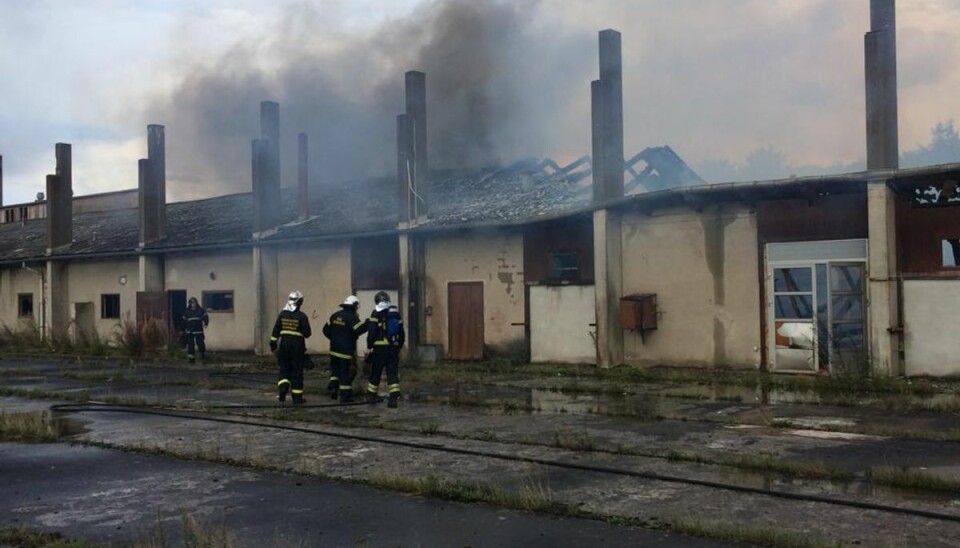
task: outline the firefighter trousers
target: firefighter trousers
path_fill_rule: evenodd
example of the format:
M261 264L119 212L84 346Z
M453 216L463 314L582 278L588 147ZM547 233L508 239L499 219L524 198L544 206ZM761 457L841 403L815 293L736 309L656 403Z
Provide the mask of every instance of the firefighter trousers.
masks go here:
M303 362L305 351L305 345L302 338L282 337L277 353L278 365L279 365L278 388L285 384L290 388L290 391L295 397L303 394Z
M203 333L190 333L186 333L187 345L187 356L190 360L195 358L195 351L199 351L201 358L205 357L205 353L206 349L205 344L205 337Z
M348 359L335 356L330 356L331 374L330 381L338 383L340 392L351 390L353 379L351 376L352 359Z
M375 346L372 353L372 363L367 392L371 394L377 394L382 372L386 370L388 386L388 390L390 394L400 394L399 373L399 348L392 346Z

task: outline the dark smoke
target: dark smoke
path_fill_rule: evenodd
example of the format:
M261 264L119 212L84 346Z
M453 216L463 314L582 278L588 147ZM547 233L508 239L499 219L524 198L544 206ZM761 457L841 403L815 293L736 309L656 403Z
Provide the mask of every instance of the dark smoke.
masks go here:
M238 43L214 63L192 66L171 96L155 101L146 111L150 122L166 124L171 199L247 191L250 187L250 140L258 136L259 101L279 100L281 111L283 182L288 187L296 180L296 134L305 131L310 137L311 182L329 184L369 176L389 174L395 169L395 116L403 111L403 72L422 69L427 75L430 168L475 168L506 163L524 157L556 153L557 143L570 143L569 136L557 136L571 104L584 111L589 109L589 79L595 71L595 35L552 32L548 17L535 0L439 0L422 5L405 19L386 22L373 32L352 36L330 27L320 12L301 5L287 11L284 18L258 41ZM588 152L589 132L585 133L571 156Z

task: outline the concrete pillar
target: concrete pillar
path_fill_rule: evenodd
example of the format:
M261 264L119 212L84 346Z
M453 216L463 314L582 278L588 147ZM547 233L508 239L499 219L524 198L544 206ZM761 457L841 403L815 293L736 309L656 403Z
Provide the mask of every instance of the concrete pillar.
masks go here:
M261 231L274 228L280 224L281 216L281 206L280 129L279 104L275 102L265 101L261 103L261 148L260 174L261 192L258 197L261 202Z
M301 221L309 216L309 188L308 165L308 138L306 133L300 133L298 136L298 217Z
M623 173L624 158L623 129L623 102L622 79L621 34L617 31L608 29L599 33L599 58L602 99L602 113L603 137L602 160L604 167L602 175L607 200L614 199L624 196Z
M866 139L867 149L867 169L898 169L898 119L895 0L871 0L871 30L864 37L865 59Z
M257 354L262 355L269 353L268 344L275 319L280 310L280 295L278 271L278 260L276 248L259 245L254 245L253 252L254 285L256 296L255 302L254 329L254 349Z
M153 224L155 224L155 240L163 240L166 235L166 214L165 207L166 197L165 190L166 186L165 169L165 128L161 125L148 125L148 159L147 174L152 196L150 211L153 217Z
M68 277L68 268L67 263L62 261L48 260L46 264L45 279L45 292L43 296L44 315L48 335L55 334L64 337L68 332L70 321L70 304Z
M429 202L427 141L427 111L425 73L416 71L407 71L405 75L405 98L406 114L411 125L411 146L413 157L413 185L419 198L415 202L415 207L414 211L417 217L427 214Z
M623 197L623 127L621 37L619 31L605 30L599 33L599 54L600 79L591 83L591 95L594 202L600 204ZM619 212L607 209L596 210L593 218L596 307L597 364L602 368L623 364L623 331L619 324L619 300L622 294L622 222Z
M56 143L56 174L47 176L46 192L47 208L47 242L48 252L63 246L69 245L72 241L72 168L71 145L62 143Z
M159 198L156 187L152 178L149 159L139 159L138 164L138 190L140 237L140 247L144 247L146 244L155 242L159 240L159 229L157 215Z
M414 194L415 190L415 160L413 148L413 124L408 114L397 115L397 173L399 214L398 219L400 223L409 223L416 220L417 214L416 199Z
M900 353L898 292L896 243L895 205L896 197L887 184L886 178L870 180L867 188L869 236L868 291L869 305L867 311L867 324L872 372L878 376L890 376L902 374L903 370L899 359Z

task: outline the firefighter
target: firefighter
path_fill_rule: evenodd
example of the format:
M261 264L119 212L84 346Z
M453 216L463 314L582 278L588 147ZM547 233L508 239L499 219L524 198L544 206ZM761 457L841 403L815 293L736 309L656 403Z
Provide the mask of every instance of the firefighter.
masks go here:
M352 383L353 379L350 370L356 351L358 337L367 331L367 324L359 319L357 311L360 305L359 299L354 294L345 298L338 311L334 313L324 325L322 332L330 341L330 354L331 374L327 389L332 399L339 398L341 403L349 403L353 400Z
M279 367L278 390L278 400L281 404L285 402L288 391L292 394L293 405L299 405L304 403L303 391L303 368L306 349L305 339L310 337L312 333L308 317L301 310L304 298L300 291L295 290L289 294L288 301L278 316L272 331L270 342L270 348L272 352L276 352Z
M374 402L377 398L377 394L382 372L386 369L388 388L388 407L396 408L401 394L399 380L399 353L405 341L405 334L401 315L398 308L390 302L390 297L386 292L380 291L375 296L375 308L371 316L367 321L368 330L367 337L367 348L372 351L372 362L367 391L367 399Z
M187 355L190 363L195 363L195 350L199 350L200 356L202 360L206 360L206 353L204 329L209 323L209 318L205 310L199 305L198 300L194 297L190 297L188 301L188 305L182 316L182 323L187 344Z

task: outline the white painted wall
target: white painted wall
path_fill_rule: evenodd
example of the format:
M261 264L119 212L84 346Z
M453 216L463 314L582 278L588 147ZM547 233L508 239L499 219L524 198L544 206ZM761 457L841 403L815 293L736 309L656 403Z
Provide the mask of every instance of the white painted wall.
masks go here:
M138 286L139 266L137 259L128 260L76 261L68 263L67 290L69 297L69 315L72 324L75 319L75 303L93 303L95 327L102 340L113 342L123 321L136 322L136 295ZM120 294L120 319L102 319L102 294Z
M504 229L486 229L482 230L460 231L430 237L425 244L425 258L426 286L425 305L433 311L426 318L426 343L439 344L448 349L447 287L449 282L462 282L479 281L484 283L485 345L500 346L524 342L524 325L510 325L524 322L523 240L520 231Z
M339 305L351 291L351 268L350 242L323 242L282 247L278 251L278 292L281 308L290 292L296 288L304 294L303 312L309 317L314 335L307 340L307 350L312 353L329 352L329 341L323 335L321 331L329 316L339 309ZM264 327L269 331L280 309L273 311L270 325Z
M594 285L572 285L570 286L533 286L529 287L531 361L535 363L557 362L566 363L596 363L595 326L589 326L595 321L596 298Z
M952 375L960 375L960 330L960 280L908 280L903 283L905 353L906 374L910 376L921 375L941 376Z
M665 210L656 214L626 213L623 218L623 294L656 293L658 309L658 329L646 333L644 342L635 331L624 331L624 354L627 364L654 365L760 367L760 296L756 215L744 206L726 206L722 208L713 207L697 213L688 209Z
M0 268L0 326L6 326L12 330L17 331L27 326L32 322L38 327L41 321L42 309L41 303L42 299L41 278L39 274L17 267ZM18 295L27 293L33 294L33 306L34 314L33 318L18 318ZM44 270L46 266L41 265L34 267L40 270Z
M187 290L188 297L195 296L200 300L202 291L229 290L234 291L234 312L209 312L210 324L206 332L207 347L212 351L223 350L254 350L254 320L256 297L253 281L252 255L250 249L240 249L217 252L201 252L167 256L165 263L165 281L168 290Z

